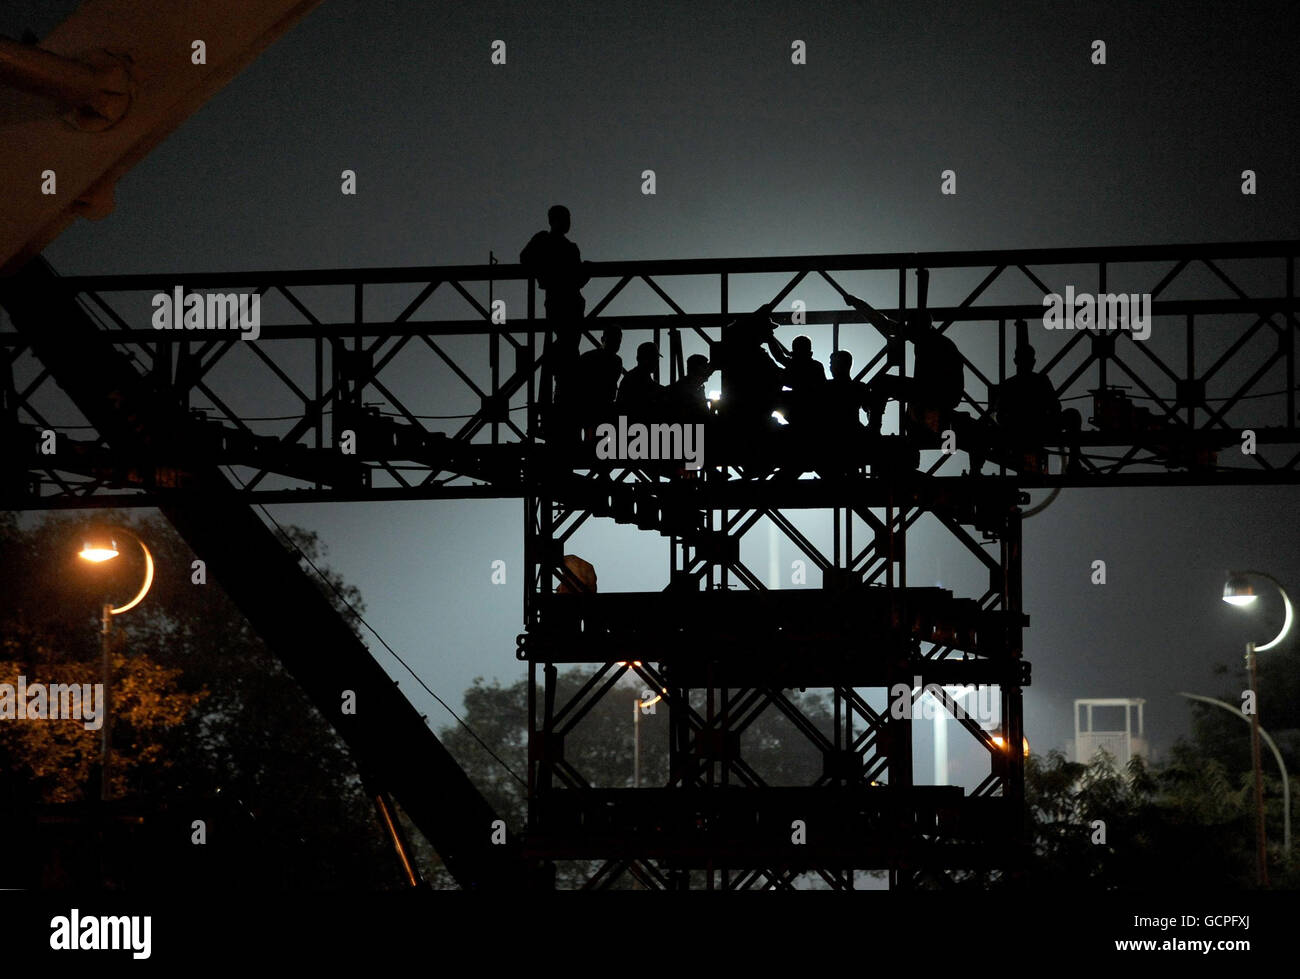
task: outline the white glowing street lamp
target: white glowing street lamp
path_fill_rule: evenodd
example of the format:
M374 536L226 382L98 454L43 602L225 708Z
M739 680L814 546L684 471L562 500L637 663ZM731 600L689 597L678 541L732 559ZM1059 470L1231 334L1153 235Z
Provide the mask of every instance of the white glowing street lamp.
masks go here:
M1254 773L1256 805L1257 875L1260 886L1268 886L1268 881L1261 757L1259 711L1256 670L1256 653L1274 648L1288 635L1294 618L1293 609L1289 597L1279 581L1266 573L1255 571L1229 571L1222 595L1224 602L1240 607L1252 606L1258 598L1249 577L1267 578L1279 591L1284 605L1284 621L1280 632L1266 644L1258 645L1250 641L1246 645L1246 659L1253 710L1250 717L1252 736L1252 761Z
M122 614L137 606L145 597L151 586L154 575L154 563L150 551L139 537L129 531L118 529L114 534L121 534L134 540L142 550L145 562L145 571L142 586L134 597L123 605L115 607L110 603L105 603L102 608L101 631L101 679L103 686L104 719L101 728L101 801L108 801L111 796L110 770L111 758L111 726L112 716L110 660L111 654L112 616ZM84 539L79 557L92 563L101 564L118 557L120 552L114 535L92 535Z

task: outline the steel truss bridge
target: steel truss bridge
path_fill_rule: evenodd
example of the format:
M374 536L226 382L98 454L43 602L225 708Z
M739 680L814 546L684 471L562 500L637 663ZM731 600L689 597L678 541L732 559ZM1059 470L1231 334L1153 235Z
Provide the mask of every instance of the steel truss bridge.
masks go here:
M687 353L708 351L725 322L761 307L826 348L850 348L859 378L909 372L908 345L875 329L837 297L842 287L896 317L916 306L914 270L930 269L929 311L965 357L964 413L981 419L1010 362L1009 324L1022 317L1058 395L1085 415L1079 471L995 455L990 475L964 475L965 453L942 452L937 433L887 427L879 453L850 458L837 474L794 479L741 463L725 436L693 479L665 466L597 461L591 452L549 444L538 435L546 328L533 282L519 265L63 277L38 258L0 283L0 299L12 322L0 334L4 501L7 509L147 506L161 508L348 743L366 780L400 801L464 887L548 887L557 861L576 861L592 888L633 880L648 888L784 888L811 872L836 889L853 887L861 871L887 871L892 888L945 884L964 871L1015 879L1025 860L1022 695L1031 673L1023 654L1020 541L1028 490L1073 487L1300 483L1300 433L1296 421L1296 241L1259 243L592 263L586 336L609 324L667 347L665 382L680 378ZM522 498L525 512L525 626L517 651L530 677L529 819L502 847L490 843L495 813L384 672L252 510L252 503L443 499ZM994 731L960 721L988 756L988 775L973 789L913 784L912 720L872 706L868 691L911 685L917 675L927 684L996 685L1003 715ZM669 717L668 780L647 788L596 786L565 754L566 739L629 672L662 695ZM633 525L665 541L664 589L645 593L576 593L563 559L574 532L600 521ZM258 340L230 331L154 330L150 298L180 286L191 292L257 292L264 311ZM1152 334L1042 330L1043 297L1078 291L1151 295ZM771 786L747 760L745 733L763 711L777 711L822 754L824 770L811 786ZM988 571L987 588L965 597L909 580L909 533L926 514ZM805 588L772 590L741 559L741 541L758 526L774 526L817 572ZM829 731L806 716L787 692L795 687L826 690L834 712ZM575 694L558 688L558 664L588 663L591 677ZM800 511L829 513L830 539L813 540L798 528ZM340 716L339 690L354 689L371 710Z

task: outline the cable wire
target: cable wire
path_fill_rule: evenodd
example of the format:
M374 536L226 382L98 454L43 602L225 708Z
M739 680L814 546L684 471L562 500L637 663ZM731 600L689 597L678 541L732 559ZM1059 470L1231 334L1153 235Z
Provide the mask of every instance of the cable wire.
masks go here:
M520 784L526 786L527 782L507 763L469 726L467 722L439 696L387 642L377 630L350 603L337 587L296 543L262 503L256 503L257 507L265 517L279 532L281 537L333 592L337 598L359 622L365 626L391 655L401 664L418 684L444 708L470 735L478 744ZM227 465L231 476L244 488L244 481Z

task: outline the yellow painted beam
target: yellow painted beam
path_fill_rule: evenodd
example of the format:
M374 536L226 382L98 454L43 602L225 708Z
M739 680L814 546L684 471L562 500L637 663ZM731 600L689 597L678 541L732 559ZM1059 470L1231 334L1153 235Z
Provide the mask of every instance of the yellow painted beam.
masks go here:
M77 217L101 218L113 209L113 190L119 178L321 0L161 0L89 0L36 46L0 45L0 268L0 274L12 270L43 249ZM206 63L196 65L193 44L202 40ZM43 193L52 170L54 194Z

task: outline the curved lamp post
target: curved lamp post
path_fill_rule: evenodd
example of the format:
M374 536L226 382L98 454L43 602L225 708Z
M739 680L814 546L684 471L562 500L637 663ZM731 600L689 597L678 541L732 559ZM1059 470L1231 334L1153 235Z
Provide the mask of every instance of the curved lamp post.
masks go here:
M1289 858L1291 847L1291 829L1290 806L1289 777L1282 754L1272 737L1261 727L1259 733L1274 755L1282 775L1284 814L1284 851ZM1229 703L1218 699L1180 691L1179 696L1215 705L1223 708L1250 724L1251 719L1241 712L1240 708Z
M1249 579L1253 577L1265 578L1279 590L1284 606L1284 622L1281 630L1270 642L1260 645L1248 641L1245 658L1248 670L1252 703L1255 709L1250 717L1252 732L1252 759L1254 771L1257 819L1257 861L1258 879L1261 886L1268 886L1265 828L1256 670L1256 653L1276 647L1289 633L1294 617L1293 608L1286 592L1279 581L1266 573L1255 571L1230 571L1224 586L1223 601L1238 606L1252 605L1258 597Z
M152 554L140 538L124 528L115 528L113 533L87 536L78 557L93 563L103 563L118 557L119 551L116 535L130 537L141 548L145 561L145 571L143 583L137 594L125 604L115 607L110 603L103 604L101 626L101 677L104 693L104 719L101 728L101 801L110 800L111 729L112 709L111 703L110 664L112 616L124 613L135 607L143 600L150 588L154 577L154 565Z

